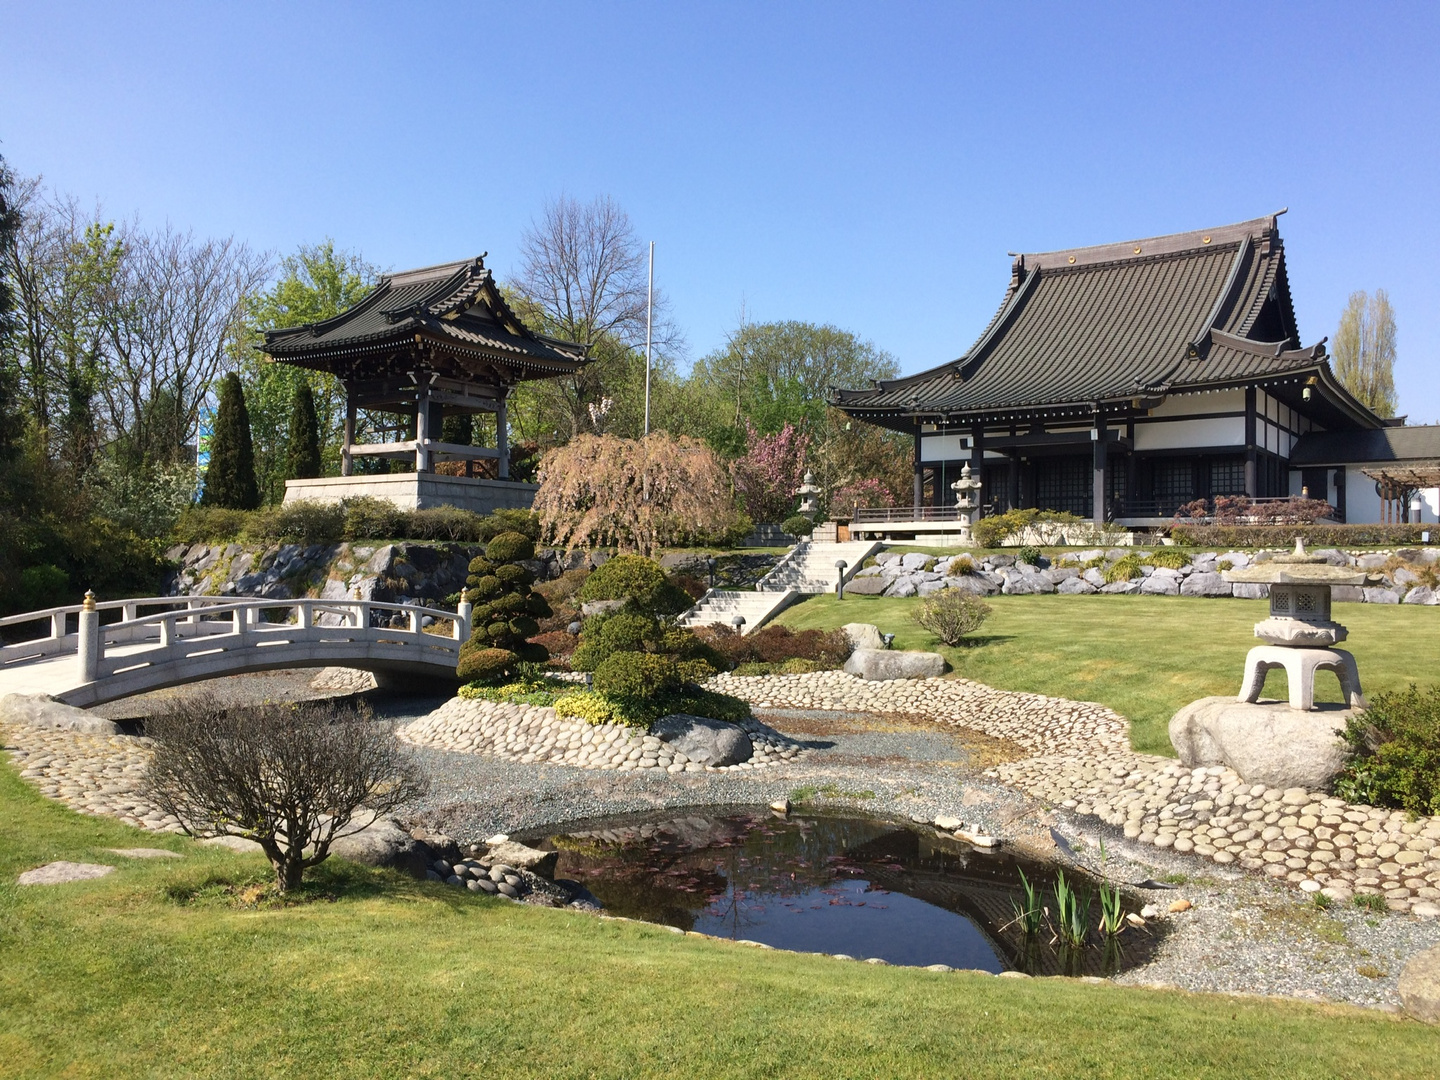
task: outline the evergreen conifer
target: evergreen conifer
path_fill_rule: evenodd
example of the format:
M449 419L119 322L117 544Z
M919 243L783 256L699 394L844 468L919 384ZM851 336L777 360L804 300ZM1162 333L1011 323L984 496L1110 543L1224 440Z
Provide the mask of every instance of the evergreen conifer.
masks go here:
M200 503L205 506L245 510L258 509L260 499L254 464L254 454L249 421L242 385L237 374L230 372L222 380L211 443L210 458Z
M289 424L286 479L302 479L315 478L321 476L321 457L317 416L312 390L308 381L301 381L294 394Z

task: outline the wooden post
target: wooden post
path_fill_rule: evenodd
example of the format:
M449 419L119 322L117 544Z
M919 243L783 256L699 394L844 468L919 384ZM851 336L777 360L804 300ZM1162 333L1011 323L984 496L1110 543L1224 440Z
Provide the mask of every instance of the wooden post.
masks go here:
M342 444L341 475L347 477L353 475L353 461L352 448L355 436L357 409L353 395L347 385L346 392L346 409L344 423Z
M983 480L984 450L984 427L978 423L972 427L970 463L972 475L976 480ZM982 486L972 520L979 521L984 515L983 503L985 495L985 490Z
M1247 498L1255 498L1258 494L1258 460L1256 442L1257 427L1256 418L1256 389L1253 385L1246 388L1245 395L1245 431L1244 435L1246 455L1244 469L1244 489Z
M507 405L508 393L500 398L496 411L498 465L498 477L502 480L508 480L510 473Z
M420 372L421 383L417 389L415 432L415 473L425 473L430 471L430 461L427 443L430 438L430 405L428 376Z
M1108 447L1107 432L1103 416L1097 416L1092 430L1093 460L1092 518L1097 529L1102 529L1106 519Z
M923 492L922 443L920 428L917 422L914 433L913 462L913 505L916 512L915 519L919 517L918 512L922 502Z

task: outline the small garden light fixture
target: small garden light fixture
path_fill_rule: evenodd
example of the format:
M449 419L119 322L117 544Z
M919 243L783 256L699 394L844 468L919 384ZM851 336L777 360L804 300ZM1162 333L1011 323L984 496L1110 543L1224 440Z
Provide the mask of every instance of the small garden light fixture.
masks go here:
M709 575L709 587L714 590L716 582L716 576L717 560L713 555L706 558L706 563Z
M845 559L836 560L835 565L838 572L837 574L836 589L837 599L843 600L844 595L845 571L848 565Z
M892 633L885 633L881 635L884 648L888 650L892 648L893 642L895 635Z
M746 621L745 617L737 614L731 618L731 623L737 633L741 633Z

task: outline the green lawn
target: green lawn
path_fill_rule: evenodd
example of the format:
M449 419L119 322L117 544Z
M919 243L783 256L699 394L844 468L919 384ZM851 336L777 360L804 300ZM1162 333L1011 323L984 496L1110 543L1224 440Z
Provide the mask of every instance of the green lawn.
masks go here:
M998 688L1041 693L1104 703L1132 721L1132 746L1143 752L1173 754L1167 735L1168 720L1179 707L1199 697L1238 692L1246 652L1254 645L1253 624L1267 616L1266 601L1113 595L1063 596L1055 595L991 597L992 615L970 646L948 650L912 621L917 600L851 596L840 602L832 595L813 597L781 614L778 621L794 628L834 628L849 622L868 622L896 635L895 648L940 649L958 673ZM1440 680L1440 610L1434 607L1339 604L1335 615L1351 632L1344 646L1355 654L1366 693ZM1338 678L1322 671L1317 682L1317 701L1340 701ZM1266 696L1286 696L1284 672L1270 674Z
M0 763L0 954L0 1077L362 1077L491 1075L565 1077L937 1077L1089 1076L1162 1077L1415 1077L1430 1074L1440 1056L1440 1029L1356 1009L1087 985L1067 980L1013 980L862 965L677 937L661 929L519 906L340 864L325 865L308 902L286 907L240 907L230 893L267 877L260 860L165 840L187 857L167 865L118 859L105 847L158 842L122 825L80 817L34 794L8 763ZM96 882L23 889L10 884L18 871L56 858L116 862L122 869Z

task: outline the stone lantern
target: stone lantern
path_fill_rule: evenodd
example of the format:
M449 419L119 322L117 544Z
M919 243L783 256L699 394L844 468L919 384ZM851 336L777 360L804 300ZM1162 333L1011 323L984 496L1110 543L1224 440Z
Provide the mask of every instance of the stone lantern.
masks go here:
M1206 697L1182 707L1170 720L1169 737L1185 767L1228 766L1247 782L1282 788L1301 787L1311 791L1322 790L1347 761L1350 750L1337 733L1365 704L1353 654L1333 646L1346 639L1346 628L1332 620L1332 586L1362 584L1367 580L1363 571L1329 565L1323 556L1308 554L1298 539L1294 551L1242 569L1222 572L1227 581L1269 585L1269 616L1255 625L1254 634L1264 643L1249 649L1239 696ZM1315 673L1322 668L1337 672L1344 698L1344 705L1314 704ZM1283 667L1288 677L1289 702L1260 700L1268 671Z
M816 497L821 493L821 488L814 483L813 472L807 469L801 485L795 494L799 497L798 513L813 519L818 509L818 501Z
M1347 704L1354 709L1364 707L1357 667L1352 653L1332 647L1347 638L1347 628L1331 619L1332 585L1364 585L1365 572L1329 565L1323 556L1307 554L1299 537L1293 552L1241 570L1227 571L1223 576L1231 582L1264 583L1269 585L1269 617L1254 626L1254 635L1266 643L1249 650L1239 701L1252 703L1258 701L1269 670L1282 667L1287 673L1290 708L1307 711L1313 709L1315 671L1325 669L1336 671Z
M970 466L968 462L963 465L960 478L950 485L957 497L956 503L960 528L960 543L965 544L972 544L973 540L971 531L974 513L978 506L977 496L983 482L972 477Z

